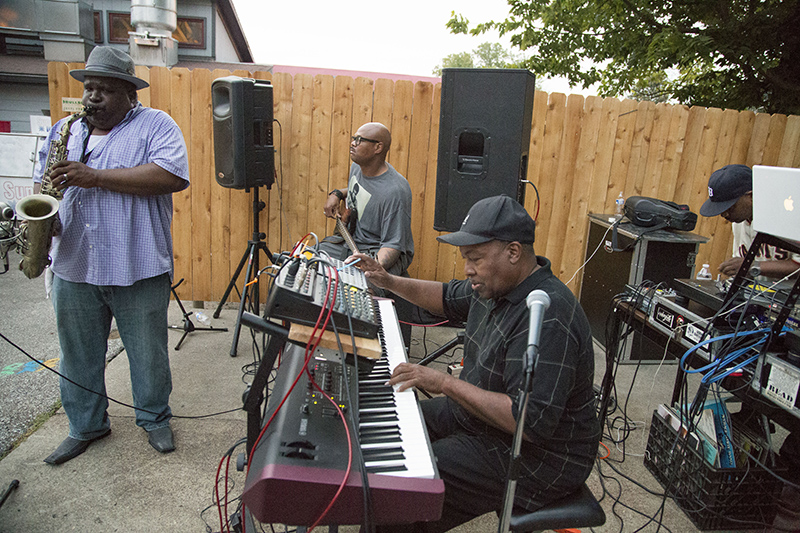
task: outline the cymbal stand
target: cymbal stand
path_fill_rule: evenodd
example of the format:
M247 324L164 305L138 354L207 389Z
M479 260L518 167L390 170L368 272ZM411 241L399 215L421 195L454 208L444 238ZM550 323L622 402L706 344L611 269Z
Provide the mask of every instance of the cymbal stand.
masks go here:
M248 245L213 316L217 318L232 289L236 286L236 282L246 262L247 266L237 317L230 353L231 357L237 357L238 344L241 327L241 319L246 308L255 315L259 315L259 280L252 278L259 272L259 251L263 251L269 260L273 257L264 240L267 236L259 230L259 214L267 205L259 199L258 185L253 190L253 230L252 239L248 241Z

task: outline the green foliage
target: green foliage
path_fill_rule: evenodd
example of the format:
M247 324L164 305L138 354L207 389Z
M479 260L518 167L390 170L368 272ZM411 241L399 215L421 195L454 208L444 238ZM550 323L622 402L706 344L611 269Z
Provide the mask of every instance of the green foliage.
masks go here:
M571 83L586 88L598 82L601 96L617 96L638 91L657 81L664 98L673 99L686 104L800 114L800 0L509 0L509 17L502 21L488 21L471 28L468 20L454 12L446 26L454 33L482 34L491 29L510 36L512 46L526 53L528 59L520 60L517 66L529 69L538 75L565 76Z
M442 68L516 68L515 62L516 60L511 53L498 43L483 42L471 52L463 52L449 55L443 59L441 66L437 66L433 71L434 75L441 76Z
M460 53L451 54L444 58L441 65L433 69L433 74L440 77L443 68L473 68L474 66L473 55L469 52L462 52Z

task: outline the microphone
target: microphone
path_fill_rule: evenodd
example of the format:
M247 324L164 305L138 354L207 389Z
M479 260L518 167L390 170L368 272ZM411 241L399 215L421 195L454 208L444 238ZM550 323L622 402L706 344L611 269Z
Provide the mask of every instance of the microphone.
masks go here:
M530 292L527 297L526 301L530 316L528 342L528 346L526 351L525 366L526 372L532 372L535 364L535 360L538 354L538 347L545 310L549 308L551 300L547 293L539 288Z
M11 221L14 217L14 209L5 202L0 201L0 220L7 221Z

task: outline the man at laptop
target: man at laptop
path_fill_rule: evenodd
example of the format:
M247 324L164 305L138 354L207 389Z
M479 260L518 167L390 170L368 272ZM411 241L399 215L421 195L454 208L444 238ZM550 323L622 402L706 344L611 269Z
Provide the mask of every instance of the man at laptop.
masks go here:
M700 214L709 217L720 215L732 224L733 238L733 256L720 264L719 271L726 276L734 276L738 271L748 250L754 239L756 233L752 227L753 211L752 192L753 176L751 167L739 164L730 164L713 172L708 183L709 197L700 209ZM760 275L775 279L780 279L796 272L800 267L800 256L775 247L765 245L758 251L751 271L752 275Z

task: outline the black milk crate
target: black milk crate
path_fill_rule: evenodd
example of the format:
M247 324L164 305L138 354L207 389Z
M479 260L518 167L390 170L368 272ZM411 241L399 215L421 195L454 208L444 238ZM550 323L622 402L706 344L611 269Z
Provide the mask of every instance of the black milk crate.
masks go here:
M762 528L773 521L777 503L783 483L751 459L748 467L727 469L717 468L708 463L698 450L692 448L686 440L681 439L676 443L677 433L658 413L654 412L645 455L644 464L699 530L746 529ZM774 469L780 475L785 475L785 469Z

